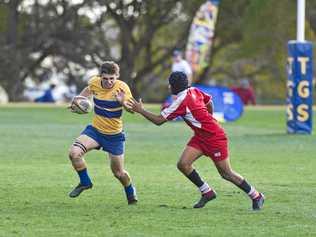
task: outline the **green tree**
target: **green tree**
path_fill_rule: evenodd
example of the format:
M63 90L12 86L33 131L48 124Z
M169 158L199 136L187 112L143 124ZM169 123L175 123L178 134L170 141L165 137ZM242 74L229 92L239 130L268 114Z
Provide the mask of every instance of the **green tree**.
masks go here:
M0 83L8 92L11 100L19 100L22 94L24 82L28 77L38 81L52 69L65 74L68 82L83 86L82 78L88 69L95 68L104 60L114 60L120 63L122 79L128 82L135 94L150 99L161 100L167 91L164 79L170 73L171 53L176 47L184 50L191 22L196 11L205 0L182 1L178 0L113 0L109 1L95 0L70 1L66 0L51 0L44 2L40 0L29 1L17 0L3 0L0 4L0 58L1 62L0 73ZM296 11L295 1L289 0L274 1L270 0L222 0L219 7L219 13L210 62L199 81L205 82L214 77L221 84L235 84L241 77L248 77L255 86L260 97L267 98L281 99L285 97L285 83L286 77L285 68L287 53L286 45L288 40L295 39L295 24ZM316 4L312 1L307 1L307 39L313 41L315 37ZM154 88L159 88L159 93L150 93Z
M176 47L184 44L191 21L196 9L202 1L182 1L166 0L158 1L141 0L93 1L87 0L77 4L65 0L51 1L45 4L38 0L31 2L15 0L1 4L1 9L5 11L5 21L7 26L0 40L2 46L1 59L5 66L1 68L1 82L9 94L11 100L17 100L21 94L24 80L29 76L38 77L45 71L43 63L45 59L50 58L54 63L54 67L68 75L69 79L75 81L84 73L85 69L97 66L102 60L111 59L120 62L122 78L128 82L137 96L142 89L142 79L151 74L164 62L169 60L172 50Z

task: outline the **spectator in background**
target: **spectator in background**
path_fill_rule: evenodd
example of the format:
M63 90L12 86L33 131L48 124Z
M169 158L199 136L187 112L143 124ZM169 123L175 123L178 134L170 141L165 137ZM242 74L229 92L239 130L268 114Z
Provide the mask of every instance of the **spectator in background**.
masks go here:
M39 97L34 100L35 102L46 103L55 103L56 101L53 96L53 90L55 89L56 85L57 84L52 83L47 90L45 90L43 95Z
M246 105L250 104L255 105L256 103L256 99L255 95L254 90L251 86L248 80L247 79L243 79L242 81L241 79L240 86L238 87L232 87L231 90L235 92L241 99L245 106Z
M182 72L186 74L189 81L189 85L191 85L192 81L192 70L190 64L184 59L183 58L182 52L178 50L175 50L173 53L173 57L172 72L174 72L178 71Z

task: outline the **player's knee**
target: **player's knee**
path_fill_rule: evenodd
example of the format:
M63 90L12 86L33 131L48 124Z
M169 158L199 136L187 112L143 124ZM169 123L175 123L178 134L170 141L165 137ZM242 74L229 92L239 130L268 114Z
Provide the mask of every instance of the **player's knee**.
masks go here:
M113 171L113 173L114 177L120 180L126 176L124 175L126 175L124 171L118 170L117 171Z
M180 159L177 163L177 167L180 171L184 171L190 168L190 164L188 162L181 160Z
M83 155L81 151L76 149L70 149L69 154L69 159L72 161L76 160L81 159L81 158Z
M73 161L73 160L77 160L82 158L87 151L87 149L85 145L78 141L75 141L71 147L70 146L69 155L69 159Z
M183 167L183 165L181 161L178 161L177 164L177 169L181 171Z

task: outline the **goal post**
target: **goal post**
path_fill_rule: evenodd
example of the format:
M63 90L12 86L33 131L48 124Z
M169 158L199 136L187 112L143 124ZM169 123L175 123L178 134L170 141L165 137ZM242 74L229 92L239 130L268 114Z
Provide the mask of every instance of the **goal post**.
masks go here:
M288 48L287 73L288 78L287 85L287 132L291 134L312 134L312 122L313 112L312 108L313 104L312 94L313 86L313 46L311 42L305 41L305 0L297 0L297 39L294 41L288 41Z

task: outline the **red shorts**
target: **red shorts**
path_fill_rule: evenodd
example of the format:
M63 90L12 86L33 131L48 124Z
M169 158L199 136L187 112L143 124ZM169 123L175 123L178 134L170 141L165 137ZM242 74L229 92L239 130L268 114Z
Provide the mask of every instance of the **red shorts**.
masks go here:
M191 139L187 144L187 145L195 148L203 152L204 155L208 156L215 162L227 159L228 157L228 142L227 138L223 136L224 137L216 139L212 138L213 139L203 137L196 135L191 138Z

